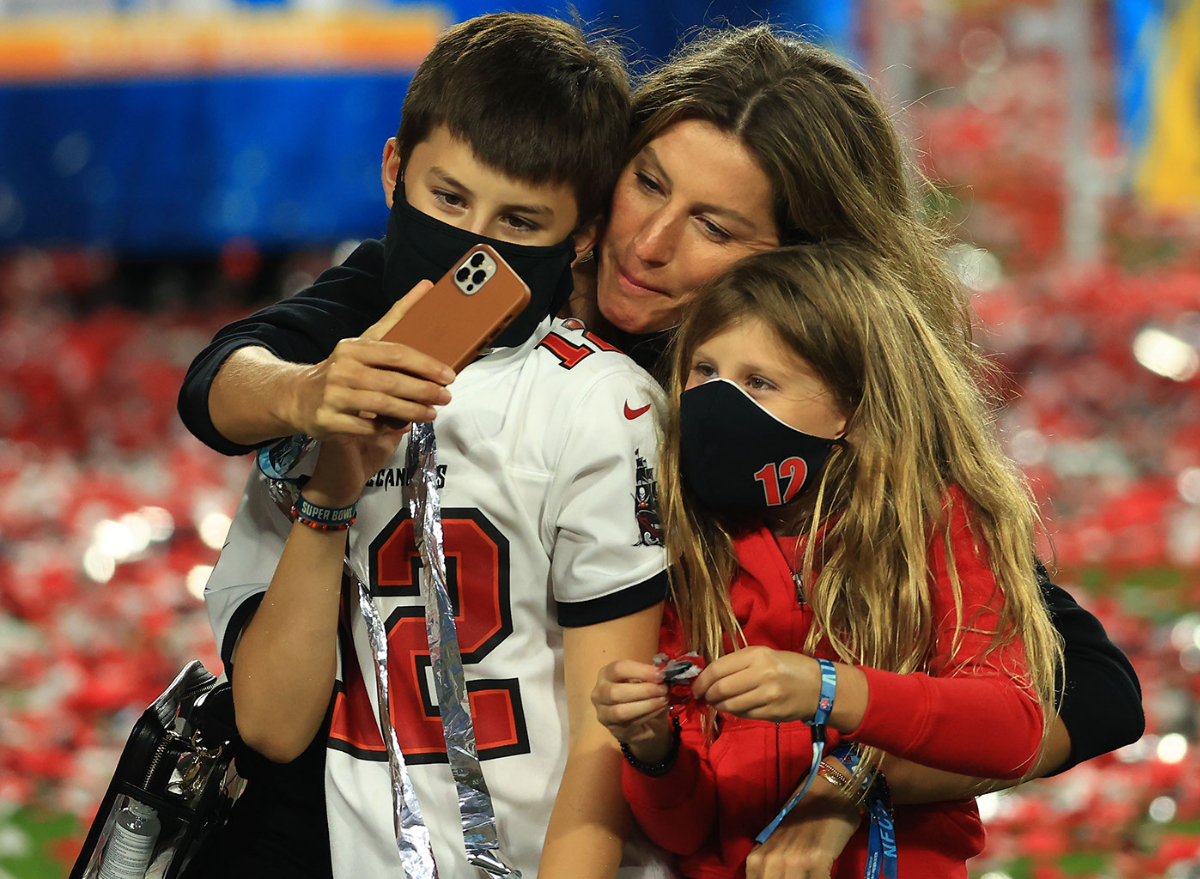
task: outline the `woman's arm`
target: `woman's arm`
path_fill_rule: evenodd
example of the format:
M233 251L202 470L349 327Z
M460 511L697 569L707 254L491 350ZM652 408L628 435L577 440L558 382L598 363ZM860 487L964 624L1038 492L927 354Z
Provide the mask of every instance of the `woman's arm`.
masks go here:
M316 364L331 353L339 339L357 337L386 313L392 301L382 291L384 256L382 242L367 240L341 264L325 270L313 285L285 300L263 308L248 317L226 324L191 362L179 392L177 406L182 422L199 440L224 455L239 455L253 450L253 446L232 442L215 427L210 416L210 391L216 377L234 351L253 345L273 354L277 361L295 365ZM296 432L288 426L277 428L280 432L271 432L273 425L263 421L261 441ZM260 412L276 404L279 398L258 396L257 401Z
M803 798L764 843L755 846L746 859L746 879L829 879L834 863L862 822L858 804L839 788L819 777Z
M207 400L209 420L219 435L243 447L299 432L322 440L336 434L368 436L384 428L376 416L403 422L430 422L435 416L432 405L449 403L450 395L444 386L455 378L449 367L415 349L380 340L432 284L423 281L359 337L339 340L328 357L312 365L285 362L265 347L236 348L221 365L209 388Z
M609 621L564 629L564 660L570 741L566 765L546 835L538 875L547 879L566 877L573 879L608 879L617 873L630 814L620 789L622 755L613 738L598 720L589 698L600 670L620 656L649 660L657 646L662 607L660 602L647 609Z
M1038 579L1052 621L1062 636L1064 644L1063 690L1060 694L1059 715L1069 738L1069 751L1059 762L1047 768L1046 775L1063 772L1079 763L1136 741L1143 735L1145 726L1140 684L1130 661L1110 639L1099 620L1077 604L1068 591L1052 583L1043 565L1038 562Z
M1046 777L1062 772L1086 760L1136 741L1143 734L1145 725L1139 681L1130 662L1112 642L1097 618L1079 606L1068 592L1051 582L1045 568L1038 562L1038 578L1051 618L1064 640L1063 690L1060 694L1060 711L1051 723L1043 750L1028 777ZM1012 787L1018 780L977 778L932 769L888 755L883 766L896 803L925 803L956 799Z
M342 265L326 271L313 287L223 328L189 366L176 404L182 421L196 437L222 454L241 454L275 438L301 433L323 439L334 433L368 435L377 423L359 414L365 412L405 421L432 421L430 406L448 402L443 386L454 379L448 367L408 347L378 342L411 305L410 294L393 303L381 289L382 255L365 244ZM422 281L410 293L430 284Z

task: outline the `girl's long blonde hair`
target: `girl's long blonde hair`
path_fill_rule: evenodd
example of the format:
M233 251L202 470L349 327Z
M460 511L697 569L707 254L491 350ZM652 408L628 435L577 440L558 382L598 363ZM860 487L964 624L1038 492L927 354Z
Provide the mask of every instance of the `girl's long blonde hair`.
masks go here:
M965 617L949 532L963 524L948 516L948 492L957 486L971 511L973 535L993 571L1003 608L991 649L1019 639L1027 655L1027 679L1050 718L1062 648L1036 582L1034 538L1037 513L1022 476L999 447L987 398L973 375L931 326L916 296L876 252L853 242L784 247L747 257L698 293L672 343L669 391L671 402L659 481L664 530L673 566L673 601L687 644L710 660L726 652L725 639L744 642L731 607L728 586L737 574L732 525L707 512L680 482L679 402L696 348L717 333L749 318L762 319L787 347L809 363L848 417L845 446L833 451L817 484L789 510L786 533L808 536L800 568L816 620L805 648L812 651L824 637L842 661L898 672L929 671L940 621L932 618L931 538L944 534L948 569L957 612L955 641L976 622Z

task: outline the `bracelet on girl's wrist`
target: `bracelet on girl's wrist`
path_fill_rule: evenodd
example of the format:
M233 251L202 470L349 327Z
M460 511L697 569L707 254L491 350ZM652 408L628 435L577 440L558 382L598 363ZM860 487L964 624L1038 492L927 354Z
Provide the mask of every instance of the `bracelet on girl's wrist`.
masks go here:
M817 772L818 776L833 784L846 797L853 803L861 816L867 812L869 807L866 800L862 795L863 789L866 785L856 788L850 777L843 775L827 762L822 762L818 765Z
M622 742L620 748L626 760L633 768L650 777L661 777L668 773L677 759L681 743L681 724L678 716L672 716L671 739L667 753L658 763L650 763L637 758L626 743Z
M292 508L292 513L294 521L316 530L325 531L345 531L355 522L357 510L357 502L343 507L326 507L315 504L305 498L301 492Z

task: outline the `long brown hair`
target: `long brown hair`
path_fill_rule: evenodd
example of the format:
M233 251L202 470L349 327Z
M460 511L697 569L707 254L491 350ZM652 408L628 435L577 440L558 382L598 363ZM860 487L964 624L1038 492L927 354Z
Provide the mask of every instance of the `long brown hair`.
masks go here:
M945 237L925 215L925 206L937 196L907 156L887 109L845 59L803 39L765 25L711 31L693 39L634 89L630 158L675 123L698 118L739 137L772 181L776 225L782 245L838 239L859 243L887 260L892 271L915 292L928 321L960 359L978 369L984 365L971 344L972 316L966 294L944 260Z
M800 569L816 619L806 649L826 639L841 660L896 672L929 671L940 621L933 619L933 581L928 549L934 534L944 535L950 583L957 610L955 641L976 622L965 618L950 534L965 523L952 521L948 499L956 491L966 501L973 536L992 569L1003 606L991 648L1020 640L1028 661L1027 677L1048 716L1054 709L1055 677L1061 662L1061 647L1035 579L1034 544L1036 509L1020 473L999 448L987 399L976 380L949 351L902 280L878 254L853 242L784 247L747 257L698 293L673 341L669 395L671 401L660 473L660 497L668 549L673 565L673 603L689 647L711 660L725 652L724 639L745 643L731 609L728 587L735 577L734 526L707 512L681 482L679 402L697 346L749 317L763 320L825 383L839 409L849 414L844 444L831 455L817 486L796 502L783 529L807 537Z

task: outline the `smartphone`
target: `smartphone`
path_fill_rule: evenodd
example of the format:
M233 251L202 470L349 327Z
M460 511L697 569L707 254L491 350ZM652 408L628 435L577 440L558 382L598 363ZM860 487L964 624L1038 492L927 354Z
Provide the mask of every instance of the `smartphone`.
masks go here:
M493 248L484 243L470 249L405 315L384 337L384 341L404 343L443 362L457 372L471 362L530 301L531 294L527 285Z

